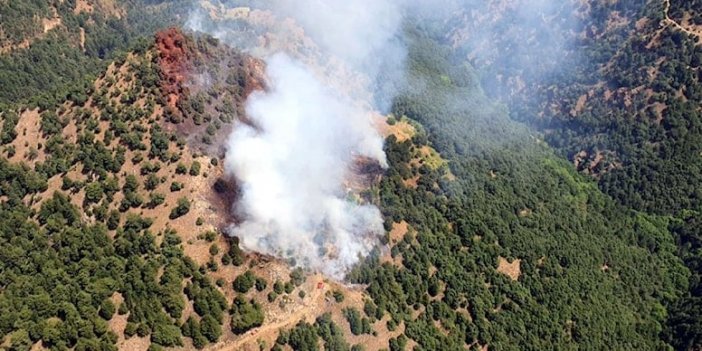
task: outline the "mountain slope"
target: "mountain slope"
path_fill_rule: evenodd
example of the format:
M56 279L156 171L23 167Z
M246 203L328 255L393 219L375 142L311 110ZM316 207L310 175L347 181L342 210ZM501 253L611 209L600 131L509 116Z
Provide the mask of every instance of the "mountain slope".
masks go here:
M30 39L29 48L16 47L0 56L0 75L9 81L0 90L0 348L157 350L161 348L226 350L291 349L299 350L462 349L504 350L693 348L699 337L699 238L696 197L685 197L694 185L696 163L678 165L696 153L696 89L695 43L672 28L658 30L662 6L634 1L594 3L574 13L594 15L592 26L573 27L567 7L554 8L551 30L523 30L525 44L554 33L587 33L578 55L592 56L551 76L545 75L559 50L543 50L543 67L532 76L518 67L520 57L536 63L533 51L497 52L497 60L466 59L471 47L462 35L445 37L447 28L418 20L409 25L408 84L392 104L393 115L378 125L385 135L389 169L361 195L381 207L387 235L377 249L348 275L349 285L289 266L288 262L240 250L237 239L222 234L235 221L230 206L240 189L223 171L224 141L236 125L249 123L243 103L252 91L266 89L263 62L204 35L188 35L174 27L151 34L164 24L177 23L184 2L138 1L66 1L51 5L29 2L17 10L27 18L62 18L49 31L15 27L10 45ZM488 7L472 25L513 23L516 17L501 6ZM672 2L667 20L693 29L695 7ZM637 199L648 173L673 178L670 191L658 182ZM626 118L646 113L662 113L665 119L635 124ZM519 48L510 34L494 38L495 48ZM636 68L640 61L654 62L659 73L654 79ZM643 38L658 43L648 50L632 33L646 28ZM665 49L677 53L664 56L671 63L658 63ZM263 35L242 24L247 36ZM578 169L596 176L595 180L577 173ZM651 85L658 95L645 96ZM456 21L441 23L456 30Z
M0 13L4 17L0 30L0 78L4 86L0 91L0 107L19 107L18 103L30 103L45 109L72 96L82 96L85 90L118 53L123 53L135 45L139 38L149 37L157 30L180 21L179 16L184 13L191 4L187 1L172 1L134 0L122 1L100 0L78 0L74 1L13 1L0 3Z
M401 175L391 170L381 186L381 200L388 223L406 221L413 230L390 250L402 263L396 266L372 259L352 277L367 284L376 304L406 326L405 334L425 349L457 349L465 345L489 345L490 350L571 349L586 346L593 349L664 348L659 336L665 322L665 303L672 301L684 291L689 273L675 255L675 245L666 228L666 219L625 210L599 191L593 183L579 176L485 98L475 82L462 78L473 76L447 61L449 53L421 38L413 50L411 67L427 81L427 90L410 94L396 103L395 112L410 116L426 126L429 140L447 159L456 181L445 181L439 172L424 167L413 171L421 174L417 189L406 189ZM387 154L394 166L407 161L409 144L389 141ZM515 281L495 270L504 257L509 262L516 261L520 271ZM444 101L445 96L461 100Z
M689 292L685 298L670 304L671 315L667 337L680 350L699 348L702 343L702 329L699 324L700 316L699 236L695 230L700 208L700 121L702 38L699 27L702 5L697 1L623 1L607 2L591 1L587 2L565 2L542 20L520 21L508 32L484 30L480 33L494 33L491 56L475 49L484 48L472 38L460 35L474 27L503 28L510 23L493 14L485 21L466 21L458 28L469 27L453 34L452 39L458 51L466 55L483 73L483 84L489 93L508 104L513 118L529 123L545 133L545 140L573 163L578 170L596 177L601 189L626 207L658 215L672 216L669 229L678 245L678 253L692 271ZM534 41L534 32L545 35Z

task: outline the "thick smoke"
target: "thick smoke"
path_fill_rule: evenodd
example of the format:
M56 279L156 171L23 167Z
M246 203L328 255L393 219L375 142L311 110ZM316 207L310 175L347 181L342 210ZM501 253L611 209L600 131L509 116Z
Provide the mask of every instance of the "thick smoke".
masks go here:
M367 254L375 243L375 238L383 229L379 210L373 206L357 204L346 200L342 184L349 175L349 167L356 156L366 156L384 164L385 158L382 149L382 139L377 135L364 111L354 108L353 103L331 93L302 65L281 54L268 59L269 91L255 93L247 102L247 113L259 128L243 127L236 129L230 138L225 168L234 173L242 185L243 194L237 209L245 218L244 222L231 228L231 233L241 238L241 242L246 248L261 252L295 258L302 264L338 276L361 255Z
M253 126L238 126L230 136L225 164L226 171L235 176L241 187L242 195L235 205L236 214L243 220L230 228L230 234L237 236L244 248L285 258L293 258L297 263L339 278L362 256L367 255L383 232L381 213L374 205L359 203L344 185L353 176L353 163L361 157L385 166L383 140L373 124L371 106L381 110L388 107L395 86L401 81L405 51L398 38L401 22L401 10L392 0L332 1L304 0L271 2L267 5L278 18L291 18L304 29L304 35L313 41L321 55L360 75L362 89L368 92L374 101L358 101L358 95L339 89L346 83L334 72L314 66L314 62L300 57L300 53L273 52L265 58L268 90L251 94L246 104L246 112ZM213 35L234 42L237 38L229 32L226 24L206 23L208 16L196 12L189 22L191 28L199 30L207 29ZM249 52L257 52L250 45Z
M572 28L568 25L551 26L551 19L558 14L572 11L571 3L548 0L527 1L427 0L323 0L211 1L200 11L194 11L188 22L192 29L209 33L228 43L266 60L269 90L252 94L247 103L247 112L255 127L242 126L236 129L229 140L226 168L240 182L243 193L235 208L242 221L231 228L231 234L239 236L245 248L297 260L301 264L340 277L362 256L368 253L382 232L380 212L374 206L352 202L343 184L352 176L352 164L361 155L384 165L382 139L375 130L369 117L373 108L385 113L399 88L421 96L432 87L424 81L425 71L415 72L407 79L405 40L416 40L413 35L403 39L404 26L409 24L412 30L426 31L428 36L453 44L456 57L462 56L484 71L483 84L491 90L509 89L524 90L522 80L536 80L552 71L565 56L566 36L558 28ZM490 108L470 105L478 100L465 96L441 96L435 101L445 107L447 114L467 110L478 125L480 115L489 120ZM492 137L476 134L476 139L502 139L507 137L499 127ZM213 9L227 13L216 22L209 17ZM243 9L231 11L237 5L252 6L265 11Z
M374 95L376 108L386 109L398 87L403 81L405 70L405 63L406 50L401 40L401 28L404 2L397 0L358 0L354 1L332 0L318 0L288 1L282 0L277 7L282 13L295 19L304 28L305 32L323 51L340 59L353 70L365 74L369 84L368 88Z

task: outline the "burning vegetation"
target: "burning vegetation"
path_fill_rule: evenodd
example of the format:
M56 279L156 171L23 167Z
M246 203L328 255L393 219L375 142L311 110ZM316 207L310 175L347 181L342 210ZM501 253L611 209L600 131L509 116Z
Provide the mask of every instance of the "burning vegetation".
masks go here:
M168 128L187 138L190 145L208 154L224 157L224 140L232 129L231 124L236 120L248 123L244 110L244 102L253 91L266 89L264 78L264 62L220 43L218 39L205 35L194 36L177 28L169 28L156 34L157 61L160 74L159 86L163 100L165 119L171 123ZM216 149L213 145L221 146Z
M166 97L168 106L172 108L176 107L181 96L188 94L185 84L192 68L192 59L194 55L192 48L192 44L178 28L170 28L156 33L156 45L158 52L158 62L161 72L161 90Z

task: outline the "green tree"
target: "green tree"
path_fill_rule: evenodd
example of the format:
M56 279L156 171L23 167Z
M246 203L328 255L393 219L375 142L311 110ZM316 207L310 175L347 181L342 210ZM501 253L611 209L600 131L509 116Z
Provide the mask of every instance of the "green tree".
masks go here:
M193 161L190 168L189 173L192 176L197 176L200 174L201 164L197 161Z
M200 323L200 332L211 342L216 342L222 334L221 324L214 318L208 314L203 317Z
M100 306L99 313L102 318L106 320L110 320L114 314L116 310L116 308L112 301L109 299L104 299Z
M151 341L159 345L167 347L181 346L183 345L181 337L181 333L179 328L173 325L158 323L155 327L153 332L151 336Z
M180 217L188 213L190 209L190 202L187 198L183 197L182 197L178 199L176 206L171 211L169 215L170 220L171 219L175 219Z
M246 272L236 277L233 282L233 286L234 290L240 293L247 293L254 285L256 281L256 276L248 269Z
M104 193L102 185L98 182L92 182L85 186L85 198L87 202L91 203L95 203L99 202L102 198Z
M246 301L243 296L238 296L235 298L230 312L231 316L231 330L236 334L241 334L253 328L261 326L264 320L264 315L261 306L254 301Z

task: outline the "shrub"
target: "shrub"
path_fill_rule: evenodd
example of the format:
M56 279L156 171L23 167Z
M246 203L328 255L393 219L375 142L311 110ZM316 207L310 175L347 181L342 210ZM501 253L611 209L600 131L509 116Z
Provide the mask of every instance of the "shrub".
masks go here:
M172 181L170 188L171 192L174 192L182 190L184 186L184 184L180 182L174 181L173 183Z
M170 213L169 218L171 219L175 219L180 217L188 213L190 209L190 202L187 198L183 197L182 197L178 199L177 206L173 208Z
M110 299L106 299L101 303L99 313L100 317L101 317L106 320L110 320L114 314L116 310L115 306L111 300Z
M256 279L255 275L250 271L246 271L244 274L240 275L234 280L233 285L234 290L240 293L246 293L254 286Z
M201 168L201 164L197 161L193 161L193 162L189 171L189 174L192 176L198 176L200 173Z

